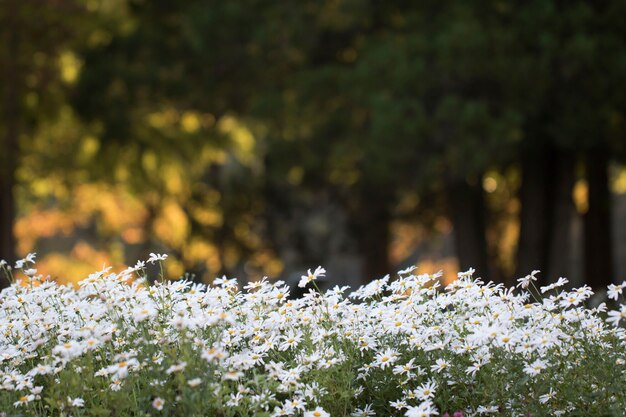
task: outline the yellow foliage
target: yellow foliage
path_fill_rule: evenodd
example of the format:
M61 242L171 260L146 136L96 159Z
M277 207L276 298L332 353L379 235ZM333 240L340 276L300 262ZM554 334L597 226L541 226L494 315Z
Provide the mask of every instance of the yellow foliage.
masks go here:
M100 144L99 139L95 137L90 135L86 135L88 136L83 137L81 143L80 153L77 157L82 161L88 161L92 159L96 154L100 148Z
M114 266L115 270L120 271L125 268L125 265L118 264L114 265L106 252L96 250L85 242L77 242L69 256L57 253L51 253L37 260L37 268L39 273L45 276L49 276L53 279L62 284L75 284L89 275L94 272L108 266Z
M158 158L156 154L152 151L147 151L143 153L141 161L143 167L148 173L152 174L156 174L158 166Z
M626 167L619 167L612 183L612 187L611 188L613 192L618 194L622 194L626 193Z
M38 239L43 238L49 238L58 235L69 235L73 230L78 219L69 213L64 212L57 210L50 210L46 211L40 210L36 210L27 216L19 218L15 224L14 229L17 240L17 250L19 254L24 255L33 251Z
M218 123L218 129L223 133L228 135L231 139L233 152L236 158L242 163L246 165L250 165L253 162L255 154L255 139L251 131L234 117L230 116L223 116Z
M581 179L577 181L574 187L572 192L572 196L576 209L579 214L585 214L588 210L588 186L586 180Z
M206 207L199 205L193 205L190 209L191 214L196 221L204 226L211 227L221 227L223 220L223 216L221 212L217 209L210 207Z
M159 214L155 220L153 227L156 237L171 247L181 247L185 242L189 234L190 225L186 214L178 203L170 199L164 203Z
M447 285L457 279L457 275L459 271L459 265L456 257L447 257L449 258L431 259L426 259L420 260L417 264L417 273L421 274L425 273L432 274L442 271L443 272L442 281L443 285Z
M180 121L182 129L187 133L191 134L196 133L200 129L201 125L201 120L199 114L191 111L188 111L183 113Z
M171 279L175 279L180 277L184 275L185 271L184 266L182 262L170 256L165 264L166 270L166 277Z
M212 163L223 164L226 160L226 156L227 156L226 152L222 149L218 148L208 142L200 151L200 158L203 163Z
M192 261L198 261L203 260L212 256L218 251L215 246L204 240L201 240L196 238L191 241L186 247L184 253L185 259Z
M59 65L60 69L61 77L63 81L69 84L73 84L77 80L82 64L81 60L71 51L66 51L60 54L59 61Z

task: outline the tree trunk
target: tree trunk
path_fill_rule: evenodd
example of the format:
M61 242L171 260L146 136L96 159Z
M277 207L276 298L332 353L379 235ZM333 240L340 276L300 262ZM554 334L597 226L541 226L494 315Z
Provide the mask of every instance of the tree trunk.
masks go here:
M517 251L517 264L514 278L522 277L537 269L545 273L547 260L548 246L549 209L550 181L550 160L547 150L543 148L529 150L523 153L521 161L522 179L519 195L521 205L520 220L520 230Z
M550 204L551 220L550 218L548 255L544 274L541 275L542 283L554 282L560 277L570 277L572 270L571 254L572 250L572 224L575 213L575 208L572 198L572 192L575 182L575 171L576 159L572 153L556 152L550 166L549 178L551 179Z
M389 208L391 196L384 192L368 190L363 190L358 197L359 201L352 214L350 221L353 234L357 240L359 251L364 263L364 283L391 273L391 266L389 258L391 212Z
M613 266L611 220L611 196L608 181L608 169L609 157L608 152L605 148L599 147L588 152L585 157L586 167L586 176L588 184L588 210L584 217L584 245L585 277L586 283L595 290L602 290L613 281Z
M210 271L210 273L218 277L220 277L224 275L228 277L233 276L227 264L225 255L228 236L228 227L230 227L228 215L228 210L226 198L226 194L224 189L223 174L223 166L214 162L209 168L208 176L209 178L209 184L220 193L220 208L222 212L222 222L216 229L212 237L213 242L217 248L220 265L220 269L217 271Z
M15 180L16 162L18 158L18 143L20 114L19 103L19 68L18 64L19 38L19 23L17 18L18 2L14 0L7 3L7 16L8 22L3 22L6 24L7 36L6 53L4 61L5 68L4 79L5 90L4 95L4 124L6 129L3 133L0 145L0 258L12 263L15 259L15 240L13 228L16 214L14 190ZM0 279L0 289L6 287L8 283L5 279Z
M453 225L455 250L458 258L460 270L466 272L470 267L476 269L476 275L487 281L491 280L491 274L489 269L485 231L485 207L482 187L480 183L472 185L465 181L448 181L447 186L448 206L450 215Z

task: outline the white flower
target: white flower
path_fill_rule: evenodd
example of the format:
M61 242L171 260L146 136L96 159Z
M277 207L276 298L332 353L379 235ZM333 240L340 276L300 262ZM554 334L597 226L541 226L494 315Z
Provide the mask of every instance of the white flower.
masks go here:
M540 287L541 293L545 293L546 292L562 286L568 283L569 282L566 278L560 277L559 278L556 282L549 285Z
M626 319L626 305L621 305L619 311L614 310L608 312L608 318L605 320L609 323L613 324L614 326L618 326L621 320L622 319Z
M141 306L143 307L138 307L134 309L133 308L132 315L136 322L141 322L152 317L156 316L157 312L156 309L153 308L149 306Z
M153 400L152 405L152 407L159 411L163 410L163 409L165 402L162 398L158 397L157 397Z
M350 415L353 417L365 417L374 416L375 412L370 408L372 408L372 404L368 404L363 408L364 409L358 408Z
M110 366L106 370L108 375L112 375L112 379L121 379L125 378L128 374L130 368L133 368L139 365L139 362L134 358L130 358L127 360L123 360L120 362Z
M201 357L207 361L207 362L211 362L215 360L219 361L227 357L227 352L221 350L217 348L209 348L202 351Z
M382 352L378 353L375 358L373 365L379 367L383 369L393 364L397 359L397 353L391 349L388 348Z
M479 406L476 411L479 414L493 414L498 412L499 410L497 406Z
M537 278L534 276L541 271L538 270L533 270L530 274L524 277L517 280L520 283L516 286L524 289L528 288L531 282L533 281L537 281Z
M475 270L474 268L470 268L466 271L462 272L460 272L457 274L458 278L468 278L472 276L475 272Z
M168 375L174 373L180 372L184 370L187 365L187 363L183 361L181 361L176 364L169 367L166 371L166 372Z
M30 394L30 395L21 396L17 402L14 402L14 407L16 407L27 404L35 399L35 395Z
M389 403L391 407L392 407L398 410L401 410L408 407L407 402L403 400L400 400L396 401L392 401Z
M411 360L404 365L398 365L393 368L393 373L397 375L402 374L409 375L413 369L417 368L416 367L413 363L415 359L416 358L412 358Z
M448 361L441 359L436 359L436 364L431 366L431 370L438 373L443 371L450 367L450 363Z
M539 399L540 403L544 404L553 399L556 397L556 392L552 389L554 388L550 388L548 393L540 396Z
M575 306L579 304L590 297L593 293L590 287L584 285L583 287L576 289L566 294L564 298L558 303L563 307L568 307Z
M437 388L437 383L431 380L429 382L422 384L414 391L417 397L421 400L425 401L429 399L434 398L435 392Z
M326 270L320 266L318 266L313 273L309 268L306 275L302 275L298 287L304 288L308 283L313 281L320 277L324 277L326 272Z
M626 282L621 283L623 284L618 285L610 284L608 287L607 295L609 299L618 300L620 294L621 296L623 289L626 285Z
M302 335L296 333L292 331L291 330L288 334L283 337L283 341L279 346L279 350L283 351L288 350L288 349L297 347L300 342L302 339Z
M304 417L330 417L330 414L320 407L316 407L313 411L308 411L304 413Z
M231 371L226 372L223 377L224 380L228 380L233 381L239 380L244 374L242 373L244 372L231 370Z
M417 269L417 266L415 265L413 265L405 269L398 272L398 275L404 275L409 274L416 269Z
M150 253L150 256L147 262L153 264L157 261L163 261L167 259L168 255L164 254L160 254Z
M525 373L531 376L535 376L539 374L542 370L546 369L547 365L546 362L543 361L539 359L530 364L529 364L523 369Z
M437 410L431 400L423 401L419 406L409 406L405 414L406 417L428 417L433 416L438 414Z
M78 397L73 399L70 397L67 398L69 404L73 407L81 408L85 406L84 405L85 402L82 398Z
M195 378L187 381L188 386L193 387L191 388L199 386L202 382L202 379L200 378Z

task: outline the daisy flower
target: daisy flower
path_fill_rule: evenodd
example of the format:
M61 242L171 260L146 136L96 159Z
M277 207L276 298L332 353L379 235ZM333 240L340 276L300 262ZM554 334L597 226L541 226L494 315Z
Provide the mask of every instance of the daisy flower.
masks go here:
M30 394L30 395L21 396L17 402L14 402L14 407L18 407L26 404L34 400L35 399L35 395Z
M434 398L435 392L437 388L437 383L431 380L429 382L422 384L414 391L417 397L421 400L425 401L429 399Z
M168 255L164 254L160 254L150 253L150 256L147 262L153 264L157 261L164 261L167 259Z
M610 284L608 287L607 296L609 299L618 300L619 296L620 294L621 296L624 287L626 287L626 282L621 283L623 284L618 285Z
M622 319L626 319L626 305L621 305L619 311L615 310L611 311L608 312L608 316L606 320L609 323L613 324L614 326L618 326L620 322Z
M429 400L423 402L418 406L409 406L405 414L406 417L428 417L438 415L438 412L433 403Z
M84 399L83 399L79 397L73 399L70 397L67 398L69 404L73 407L81 408L84 407L85 402Z
M163 410L163 409L165 402L162 398L158 397L156 397L153 401L152 403L152 407L157 410L159 411Z
M533 363L528 365L523 369L525 373L531 376L535 376L539 374L542 370L546 369L547 365L545 361L539 359L534 362Z
M326 270L320 266L318 266L313 273L310 269L307 271L307 275L302 275L298 287L303 288L309 283L315 280L320 277L324 277L326 272Z
M534 270L530 274L518 279L518 283L517 287L520 287L524 289L528 288L532 281L537 281L537 277L534 276L541 271L537 270Z
M312 411L308 411L304 413L304 417L330 417L330 414L323 409L323 408L318 406Z
M387 367L396 362L397 358L397 353L389 348L384 351L377 354L374 361L374 366L377 366L383 369Z

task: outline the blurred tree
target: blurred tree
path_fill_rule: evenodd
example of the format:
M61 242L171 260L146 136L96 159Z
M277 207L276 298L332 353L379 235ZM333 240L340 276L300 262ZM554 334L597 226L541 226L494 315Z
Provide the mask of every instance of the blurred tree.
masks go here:
M220 49L225 55L222 62L217 52L205 55L204 39L194 32L195 19L213 20L212 12L195 14L198 2L176 5L165 2L123 1L116 16L103 12L101 30L107 31L93 42L82 45L79 52L84 65L72 98L74 107L83 120L91 125L100 142L99 163L93 166L93 178L126 183L145 202L147 215L144 224L142 249L130 256L143 257L159 243L183 262L186 269L202 274L208 270L212 274L232 273L237 260L251 254L256 232L250 229L257 208L252 197L254 182L242 177L241 172L258 172L254 139L245 125L232 116L241 87L233 84L239 70L243 70L242 80L248 79L247 69L229 61L229 50ZM121 175L111 176L111 167ZM239 192L229 193L234 186ZM231 27L222 27L228 34Z
M18 145L20 114L19 88L21 83L20 74L21 70L18 66L18 60L12 57L19 57L20 37L19 1L9 1L4 9L2 20L3 24L2 39L5 53L1 60L5 69L4 77L5 81L3 91L3 104L4 116L2 121L3 129L1 140L0 155L0 258L12 262L15 258L15 244L13 230L13 225L15 218L15 197L13 192L15 183L16 159L18 152ZM8 285L3 278L0 282L0 289Z
M308 190L329 190L348 213L350 229L369 278L390 272L388 253L390 223L398 194L407 191L448 190L450 214L456 225L457 246L463 268L472 264L488 276L481 175L515 137L515 115L498 106L492 51L497 45L497 34L483 31L488 23L481 10L459 2L443 8L438 4L392 4L362 0L337 2L307 2L295 7L289 4L251 1L220 3L195 1L177 5L155 2L129 1L133 29L115 36L108 44L83 51L85 65L75 106L84 117L105 121L103 135L124 143L133 124L130 118L138 109L166 100L176 106L211 112L219 120L231 111L259 128L255 132L264 139L265 167L263 204L268 218L280 211L269 195ZM295 171L300 173L295 183L289 181Z
M74 100L75 109L98 129L105 168L118 158L137 191L156 190L149 211L156 218L163 200L173 198L189 220L190 233L212 239L219 248L220 265L226 265L233 252L252 254L254 246L241 237L259 227L275 252L279 252L280 221L296 206L315 206L312 196L328 195L348 215L349 241L364 262L364 276L373 277L389 272L389 228L399 196L410 194L434 195L433 204L445 202L454 226L456 247L462 269L474 266L485 279L503 279L503 272L492 263L494 242L486 242L485 233L493 219L484 201L483 180L486 170L518 166L522 176L517 275L540 267L549 278L563 272L569 263L559 242L567 240L572 216L571 191L579 161L586 167L590 204L586 217L587 269L596 271L595 277L610 277L610 258L606 172L607 154L618 149L624 107L617 86L624 85L624 34L618 17L623 7L619 1L564 3L540 0L515 4L499 2L384 2L372 0L273 2L253 0L172 2L127 0L124 17L112 24L101 42L86 43L79 53L85 63ZM186 182L202 181L190 191L171 193L158 173L165 164L177 167ZM220 221L208 224L198 207L218 204ZM248 146L249 158L234 157L233 149ZM303 263L321 262L314 254L302 254ZM253 219L262 212L265 218L264 226ZM586 162L579 156L592 152L595 156ZM417 205L419 213L428 213L426 204ZM147 222L146 236L153 227Z
M0 66L3 70L3 81L0 85L3 113L0 124L0 259L15 260L15 240L13 228L17 212L16 205L16 176L22 162L22 152L29 149L29 137L43 121L53 119L58 113L57 105L62 94L60 85L62 78L59 63L60 54L76 33L71 21L84 12L82 8L75 0L63 0L42 4L36 1L21 1L7 0L0 9L0 38L3 46L0 50ZM7 284L0 281L0 286Z
M623 26L615 16L624 12L622 2L613 1L599 2L581 1L565 5L560 2L535 1L525 3L510 11L510 26L517 42L511 45L513 55L518 57L518 65L510 73L511 85L509 100L524 116L524 139L520 147L523 177L520 195L522 206L517 275L524 275L533 269L542 269L544 278L554 279L560 275L569 275L571 266L568 250L563 250L572 237L570 231L574 209L571 196L578 164L584 166L589 192L589 210L585 215L585 274L587 283L597 289L611 283L613 266L610 223L610 199L607 174L609 154L619 152L619 146L623 141L623 128L614 122L624 116L623 100L615 94L616 87L624 84L624 64L626 57Z

